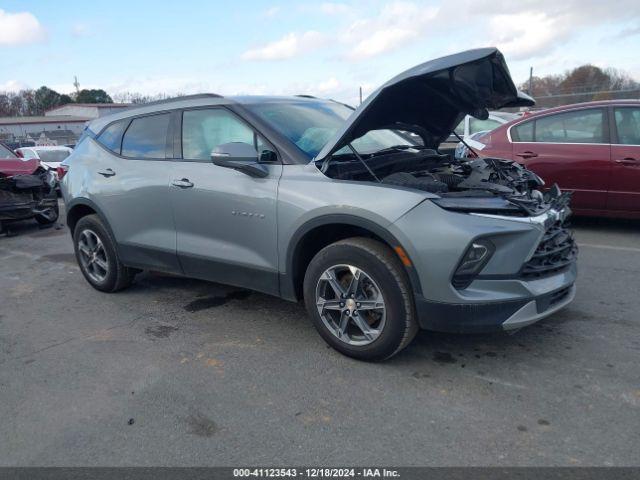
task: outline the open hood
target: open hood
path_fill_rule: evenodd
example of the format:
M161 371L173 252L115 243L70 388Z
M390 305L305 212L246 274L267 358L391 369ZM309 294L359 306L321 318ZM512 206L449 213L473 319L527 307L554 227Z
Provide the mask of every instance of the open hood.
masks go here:
M423 138L426 146L435 148L446 139L466 113L481 119L488 118L488 109L494 110L506 107L533 106L535 102L532 98L516 89L502 54L495 47L470 50L429 61L403 72L380 87L365 100L346 121L344 125L317 155L316 160L322 160L370 130L383 129L396 129L414 132Z

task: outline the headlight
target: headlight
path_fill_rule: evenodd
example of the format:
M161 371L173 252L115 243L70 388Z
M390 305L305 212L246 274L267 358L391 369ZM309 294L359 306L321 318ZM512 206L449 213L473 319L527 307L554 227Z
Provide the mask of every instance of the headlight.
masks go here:
M495 251L495 247L491 241L487 239L477 239L469 246L458 266L452 280L453 286L458 289L463 289L469 286L472 281L487 263Z

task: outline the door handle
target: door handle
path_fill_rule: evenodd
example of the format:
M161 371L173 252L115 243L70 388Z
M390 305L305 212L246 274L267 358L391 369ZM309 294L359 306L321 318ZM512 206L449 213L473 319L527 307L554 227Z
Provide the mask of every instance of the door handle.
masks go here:
M533 158L538 156L538 154L530 151L524 151L526 152L518 153L516 155L525 159L529 158Z
M616 163L624 165L631 166L640 165L640 161L634 158L628 157L624 158L615 160Z
M106 178L111 177L116 175L116 173L113 169L109 168L103 170L99 170L97 173L105 177Z
M195 185L186 178L183 178L181 179L175 179L172 181L172 185L182 188L191 188Z

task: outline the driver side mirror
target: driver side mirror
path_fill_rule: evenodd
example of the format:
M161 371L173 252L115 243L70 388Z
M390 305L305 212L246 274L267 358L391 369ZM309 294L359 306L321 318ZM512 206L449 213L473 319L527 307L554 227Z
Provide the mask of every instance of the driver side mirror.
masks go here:
M211 152L211 159L214 164L222 167L234 169L253 177L263 178L268 176L269 172L268 168L258 162L258 153L254 146L247 143L239 142L232 142L219 145Z

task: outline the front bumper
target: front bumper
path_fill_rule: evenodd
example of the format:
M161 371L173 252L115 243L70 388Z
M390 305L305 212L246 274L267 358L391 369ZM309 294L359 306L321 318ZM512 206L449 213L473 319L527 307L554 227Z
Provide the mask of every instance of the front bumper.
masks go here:
M535 322L555 312L571 302L574 296L577 271L575 260L560 265L558 269L550 268L532 275L523 268L531 259L543 255L538 251L550 226L551 213L539 217L515 218L454 213L435 208L431 202L425 202L398 220L391 228L406 249L419 279L419 285L414 285L414 295L419 322L422 328L437 331L467 333L517 329ZM466 288L454 287L454 274L462 256L472 241L481 237L490 239L496 248L493 255L477 277Z
M515 330L532 324L558 311L570 303L575 295L575 285L571 285L539 296L526 299L501 302L453 304L429 301L420 296L416 296L416 308L421 328L434 331L453 333L485 333L506 330Z

